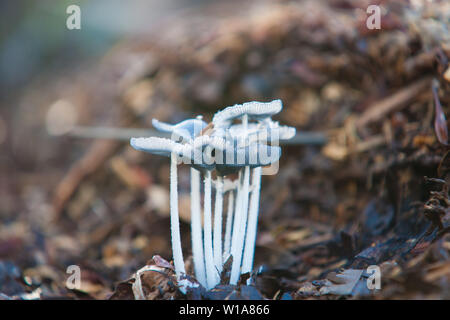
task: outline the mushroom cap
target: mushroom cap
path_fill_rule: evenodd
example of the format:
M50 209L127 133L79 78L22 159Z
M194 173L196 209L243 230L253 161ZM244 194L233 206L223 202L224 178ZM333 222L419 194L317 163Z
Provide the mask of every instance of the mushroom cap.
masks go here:
M176 142L169 139L157 137L149 137L147 138L142 137L138 138L130 138L130 144L134 149L154 154L164 156L170 157L171 153L175 151L179 144Z
M155 137L143 138L131 138L130 143L132 147L138 150L158 155L169 157L173 155L177 156L183 163L190 165L199 170L212 170L215 168L219 174L223 175L235 172L245 166L255 167L268 165L279 160L281 153L281 148L277 146L270 146L265 144L255 143L241 147L227 142L223 139L218 137L200 136L193 140L192 143L182 144L166 138ZM211 152L205 152L207 148Z
M166 138L154 137L150 137L146 138L141 137L141 138L130 138L130 144L134 149L158 155L169 157L173 154L177 156L181 160L186 163L193 162L197 162L201 163L201 159L194 159L193 157L197 155L196 153L192 152L193 147L189 144L182 144Z
M133 148L154 154L170 157L175 154L182 162L202 171L216 169L218 174L223 175L235 172L246 166L255 167L266 166L278 161L281 155L281 148L273 143L274 141L290 139L295 135L295 127L281 126L269 118L282 110L282 100L275 100L270 102L250 102L226 108L216 113L213 118L213 129L211 133L201 135L202 131L208 124L199 118L185 120L175 125L162 122L155 119L152 120L153 126L160 131L172 133L172 139L155 137L145 138L131 138L130 143ZM258 122L233 124L233 120L240 118L245 115ZM177 142L179 137L183 138L183 142Z
M174 134L177 136L174 138L182 137L183 139L188 141L193 139L198 136L201 132L207 125L207 123L200 119L196 118L194 119L188 119L174 125L163 122L156 119L152 119L152 123L155 128L160 131Z
M245 103L241 105L237 104L233 106L228 107L221 111L217 112L214 116L212 121L215 127L228 127L231 125L232 121L243 116L248 114L249 120L262 120L280 112L282 109L282 103L280 99L269 102L258 102L254 101Z
M253 138L257 141L265 141L265 142L273 140L288 140L294 137L296 133L296 129L293 127L285 126L281 126L276 122L271 121L266 124L258 123L248 123L246 128L244 124L236 124L231 126L228 130L222 129L217 130L217 135L221 135L224 134L227 138L236 139L247 136Z
M249 166L252 168L262 166L266 166L278 161L281 156L281 148L278 146L272 146L254 141L245 145L240 145L236 140L227 140L221 137L213 136L200 136L193 141L194 149L202 148L203 151L208 147L210 152L206 152L203 159L208 159L208 163L214 163L215 168L220 175L225 175L239 171L242 167Z

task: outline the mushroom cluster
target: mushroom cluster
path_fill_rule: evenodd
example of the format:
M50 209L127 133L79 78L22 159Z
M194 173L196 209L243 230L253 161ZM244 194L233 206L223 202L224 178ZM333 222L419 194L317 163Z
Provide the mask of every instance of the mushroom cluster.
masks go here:
M199 283L209 290L219 284L224 263L231 258L230 284L237 284L240 275L252 271L257 228L262 167L276 164L281 155L280 140L291 139L295 134L295 128L280 125L270 118L282 110L282 100L275 100L271 102L250 102L225 108L214 115L211 123L204 122L201 117L185 120L175 126L153 119L153 126L160 131L171 133L171 139L154 137L144 138L132 138L130 142L133 148L154 154L167 156L171 158L170 181L170 207L172 248L175 271L179 280L186 273L183 258L179 225L177 182L177 166L183 163L191 166L191 223L192 247L195 276ZM203 225L202 229L201 190L201 178L202 174L204 178ZM222 229L224 197L227 201L227 214L224 233ZM212 208L212 188L215 188L214 216ZM237 174L237 180L230 179Z

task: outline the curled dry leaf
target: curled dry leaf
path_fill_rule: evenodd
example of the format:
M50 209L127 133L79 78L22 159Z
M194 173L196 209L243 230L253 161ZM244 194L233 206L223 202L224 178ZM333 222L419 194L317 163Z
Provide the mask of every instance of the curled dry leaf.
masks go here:
M174 270L174 268L168 261L164 259L160 256L158 255L154 255L152 258L156 265L156 266L164 268L168 268L169 269Z
M359 280L364 270L352 269L348 269L339 274L334 273L330 273L327 278L329 278L325 282L324 286L320 288L320 294L324 295L328 294L341 295L351 295L353 289Z
M447 125L446 118L441 105L438 94L437 90L437 86L436 82L433 82L433 84L432 88L434 100L435 110L434 129L439 142L445 145L448 145L448 130Z
M134 282L132 285L132 289L134 296L135 300L144 300L167 299L174 295L175 293L169 282L171 281L171 276L167 273L167 269L154 265L147 265L137 271L134 276Z

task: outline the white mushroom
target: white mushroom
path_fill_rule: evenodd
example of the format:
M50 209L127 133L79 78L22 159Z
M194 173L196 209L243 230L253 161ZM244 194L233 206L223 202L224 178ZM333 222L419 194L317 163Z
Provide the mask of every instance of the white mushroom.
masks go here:
M213 116L212 124L208 125L199 118L186 120L178 124L172 125L153 119L153 125L159 130L172 133L171 139L157 138L132 138L130 143L136 149L159 155L171 157L171 170L170 199L172 246L175 271L179 279L185 271L181 245L178 214L177 165L181 162L191 166L191 222L192 246L195 275L200 284L210 290L219 284L224 262L232 255L233 259L231 268L230 283L236 285L242 273L252 272L257 228L262 167L278 161L281 155L281 148L277 145L278 141L292 138L295 134L295 128L280 125L272 120L271 116L281 111L283 105L279 99L271 102L251 102L226 108ZM203 233L201 222L201 204L200 179L202 173L204 177L204 190ZM226 228L222 231L224 197L228 192ZM225 176L231 173L238 173L238 179L232 181ZM214 219L212 208L212 189L214 185L215 191ZM212 180L212 170L216 171L216 180ZM179 280L179 285L185 290L183 282ZM242 123L233 123L241 118ZM253 179L250 186L250 175ZM206 127L211 128L205 132Z
M130 145L136 149L159 155L170 156L171 163L170 166L170 211L171 233L171 238L173 255L175 270L178 280L185 272L184 261L182 251L179 223L178 202L177 177L177 156L183 155L187 148L183 145L179 144L168 139L153 137L148 138L131 138Z

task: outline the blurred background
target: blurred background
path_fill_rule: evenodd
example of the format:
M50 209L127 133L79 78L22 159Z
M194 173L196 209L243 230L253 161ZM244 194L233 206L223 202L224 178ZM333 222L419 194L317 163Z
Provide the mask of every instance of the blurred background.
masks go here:
M7 0L0 1L0 34L0 292L7 297L33 297L108 298L120 281L124 281L156 254L171 260L168 198L169 170L168 161L134 151L128 144L129 132L116 129L149 128L152 117L173 123L202 113L208 121L216 110L245 101L282 99L285 107L276 120L295 127L304 137L284 148L279 175L264 177L256 260L256 265L266 264L270 272L259 291L270 299L283 291L298 300L314 293L304 285L339 268L355 268L366 263L408 262L411 258L426 257L392 272L399 277L394 287L382 293L382 298L405 298L430 297L449 298L449 237L441 231L448 226L448 213L438 214L441 224L424 212L423 204L430 200L430 190L436 191L447 178L446 121L449 106L450 4L446 1L398 0L262 1L142 0L41 1ZM190 255L189 212L189 170L180 168L180 206L184 251ZM83 266L82 290L69 290L64 286L66 267L72 264ZM73 3L81 7L81 30L66 29L67 7ZM381 30L368 30L366 9L371 3L381 6ZM402 284L409 277L420 280L414 288ZM419 270L437 271L431 279ZM423 176L443 179L439 182L426 181ZM359 291L355 297L371 294ZM428 257L432 249L440 253ZM436 114L445 120L435 122Z

